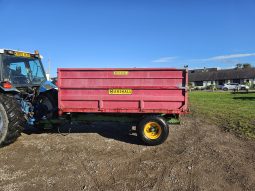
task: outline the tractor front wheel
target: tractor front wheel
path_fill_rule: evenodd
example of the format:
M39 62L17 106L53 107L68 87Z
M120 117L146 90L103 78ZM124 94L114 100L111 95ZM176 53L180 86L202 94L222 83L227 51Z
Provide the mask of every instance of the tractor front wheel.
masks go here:
M58 115L58 92L55 90L50 90L50 91L40 94L36 99L35 105L36 105L35 113L35 117L39 122L42 118L46 118L47 120L56 119Z

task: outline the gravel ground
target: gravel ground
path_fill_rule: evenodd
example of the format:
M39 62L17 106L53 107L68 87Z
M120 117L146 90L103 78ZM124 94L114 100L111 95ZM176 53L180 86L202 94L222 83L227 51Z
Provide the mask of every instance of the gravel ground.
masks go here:
M50 131L42 133L31 131L24 133L15 143L0 149L0 190L7 191L19 190L23 191L42 190L66 191L75 190L180 190L254 190L255 186L255 141L238 137L214 125L206 124L196 118L184 117L182 125L172 125L170 129L170 135L164 144L152 147L142 145L135 135L127 134L129 125L125 124L105 122L87 124L73 125L70 134L64 136L55 131ZM68 128L64 126L63 131L67 132Z

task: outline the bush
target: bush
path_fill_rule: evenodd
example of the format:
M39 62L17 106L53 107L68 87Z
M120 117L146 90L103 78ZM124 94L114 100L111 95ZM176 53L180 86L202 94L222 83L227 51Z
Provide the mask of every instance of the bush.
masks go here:
M206 89L209 90L215 91L217 89L215 85L213 84L206 86Z

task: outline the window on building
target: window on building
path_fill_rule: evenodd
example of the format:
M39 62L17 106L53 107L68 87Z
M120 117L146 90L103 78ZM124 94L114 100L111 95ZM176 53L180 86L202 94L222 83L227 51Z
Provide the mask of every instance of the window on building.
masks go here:
M224 85L225 84L225 80L219 80L218 83L218 85Z
M194 82L195 84L195 86L203 86L203 81L198 81Z
M232 81L233 83L237 83L240 84L240 79L233 79Z

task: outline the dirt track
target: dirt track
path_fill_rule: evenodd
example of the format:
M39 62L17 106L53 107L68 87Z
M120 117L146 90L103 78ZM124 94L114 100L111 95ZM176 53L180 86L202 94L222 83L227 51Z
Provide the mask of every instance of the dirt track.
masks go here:
M72 130L80 133L72 133L66 136L53 132L38 134L24 134L13 144L0 150L0 190L10 191L15 190L29 191L34 190L152 190L255 190L255 141L239 138L232 134L224 131L217 126L205 124L193 118L186 117L181 126L172 126L168 140L162 145L155 147L142 146L135 136L129 135L124 131L128 126L123 124L101 123L96 123L73 128Z

